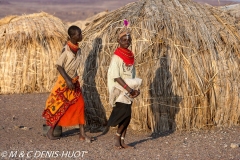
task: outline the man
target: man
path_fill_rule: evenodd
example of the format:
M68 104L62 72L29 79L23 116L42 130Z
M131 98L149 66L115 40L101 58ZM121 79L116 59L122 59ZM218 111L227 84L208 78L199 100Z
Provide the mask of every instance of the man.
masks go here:
M119 44L119 46L115 51L110 64L108 71L108 86L110 97L113 97L110 95L114 93L112 91L116 83L124 88L129 94L129 98L121 98L114 102L112 112L108 121L108 127L111 126L117 126L118 124L118 128L115 137L115 146L117 149L126 148L130 147L130 146L124 143L124 141L127 129L130 122L131 116L131 109L132 103L131 98L135 98L140 94L140 90L135 90L129 87L129 85L123 80L126 79L131 79L135 78L134 55L131 50L127 49L131 44L132 39L131 38L129 30L128 30L126 26L120 33L118 37L117 41Z

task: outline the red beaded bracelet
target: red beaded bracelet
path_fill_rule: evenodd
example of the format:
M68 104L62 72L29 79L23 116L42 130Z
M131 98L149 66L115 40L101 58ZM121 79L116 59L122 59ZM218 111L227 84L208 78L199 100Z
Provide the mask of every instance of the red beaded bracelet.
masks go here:
M123 88L125 88L126 90L127 85L126 83Z

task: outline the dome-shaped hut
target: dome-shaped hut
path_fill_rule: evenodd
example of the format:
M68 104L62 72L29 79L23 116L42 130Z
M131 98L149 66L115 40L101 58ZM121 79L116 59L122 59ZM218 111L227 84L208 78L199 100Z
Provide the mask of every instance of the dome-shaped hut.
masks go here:
M141 94L134 102L132 109L132 120L130 125L134 129L146 129L150 128L153 132L159 132L178 129L179 130L201 129L216 126L231 126L240 124L240 74L239 70L240 64L240 32L235 27L235 19L218 9L208 5L203 5L187 0L141 0L130 4L111 12L91 23L87 27L84 31L84 38L81 44L83 62L79 70L83 77L83 84L87 113L96 118L94 119L89 119L88 124L104 125L105 121L105 116L108 117L112 109L108 102L107 77L107 72L110 61L116 47L118 46L117 41L117 35L123 24L123 20L126 19L130 22L130 26L132 38L131 50L135 53L137 74L143 81L141 88Z
M61 52L63 45L66 41L67 35L67 26L59 19L53 16L46 13L37 13L35 14L19 16L12 16L6 17L0 20L0 81L0 94L15 93L43 92L50 91L53 84L55 83L57 72L55 65L55 62L59 56Z

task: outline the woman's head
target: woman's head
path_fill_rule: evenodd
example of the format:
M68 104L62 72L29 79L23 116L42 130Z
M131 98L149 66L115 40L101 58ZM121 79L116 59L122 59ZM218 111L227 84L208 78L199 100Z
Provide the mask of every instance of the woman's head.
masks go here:
M77 26L73 26L75 25L71 26L70 26L68 30L68 34L70 38L71 41L75 43L82 41L82 33L81 29Z

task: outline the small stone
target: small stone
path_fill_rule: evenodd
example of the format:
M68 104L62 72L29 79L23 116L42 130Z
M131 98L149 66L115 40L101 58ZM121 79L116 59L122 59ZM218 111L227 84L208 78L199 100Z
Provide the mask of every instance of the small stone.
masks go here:
M185 146L187 143L187 141L184 140L183 143Z
M226 144L224 144L224 148L227 148L229 146Z
M233 148L238 148L240 145L235 143L231 143L230 147Z
M18 129L20 127L15 125L14 124L14 129Z
M19 126L20 129L25 130L30 130L30 128L23 126Z

